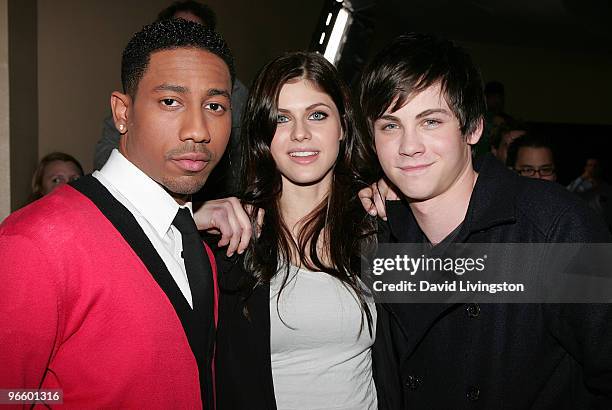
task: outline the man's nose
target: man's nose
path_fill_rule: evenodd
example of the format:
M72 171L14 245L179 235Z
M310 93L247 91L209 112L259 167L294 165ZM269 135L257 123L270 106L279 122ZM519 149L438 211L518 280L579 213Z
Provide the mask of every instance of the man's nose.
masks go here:
M416 130L411 128L406 127L401 137L399 149L399 154L406 156L412 156L424 153L425 147L421 138Z
M200 109L188 109L184 118L179 137L181 141L191 140L198 143L202 142L207 143L211 140L206 117L204 112Z

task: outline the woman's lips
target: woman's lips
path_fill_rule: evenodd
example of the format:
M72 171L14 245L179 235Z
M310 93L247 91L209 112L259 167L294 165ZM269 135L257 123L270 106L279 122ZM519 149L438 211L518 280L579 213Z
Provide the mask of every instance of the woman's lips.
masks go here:
M320 151L293 151L289 153L290 159L294 162L304 165L309 164L315 161L318 157Z

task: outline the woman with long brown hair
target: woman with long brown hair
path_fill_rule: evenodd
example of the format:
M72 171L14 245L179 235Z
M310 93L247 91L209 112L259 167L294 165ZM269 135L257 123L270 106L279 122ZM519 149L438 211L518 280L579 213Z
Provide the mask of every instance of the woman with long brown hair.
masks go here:
M377 312L371 297L360 280L362 246L374 241L375 221L366 214L356 193L377 178L371 166L377 163L363 144L360 124L352 109L348 91L334 67L319 54L296 52L279 57L264 67L253 84L243 120L243 203L266 211L260 230L255 214L250 218L254 229L259 231L247 249L221 277L221 295L216 353L217 409L377 409L377 398L372 369L371 348L374 342Z

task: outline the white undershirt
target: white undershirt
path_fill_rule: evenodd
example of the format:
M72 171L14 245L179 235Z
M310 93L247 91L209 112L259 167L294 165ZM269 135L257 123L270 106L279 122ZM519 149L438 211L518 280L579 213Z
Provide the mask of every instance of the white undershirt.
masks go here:
M100 171L95 171L92 175L102 183L116 199L130 211L144 232L163 261L188 303L192 307L192 297L182 255L182 238L178 229L171 224L179 209L178 203L158 184L123 156L118 150L114 149L106 163ZM184 205L192 212L192 204L189 202Z
M361 310L353 291L348 289L337 279L325 273L291 267L291 273L277 305L277 295L287 270L283 269L271 280L270 303L271 335L271 364L277 408L281 410L305 409L312 410L375 410L377 406L376 390L372 375L371 347L374 341L368 331L367 318L363 315L363 327L360 333L362 317ZM367 298L372 316L372 336L376 331L376 308L371 298Z

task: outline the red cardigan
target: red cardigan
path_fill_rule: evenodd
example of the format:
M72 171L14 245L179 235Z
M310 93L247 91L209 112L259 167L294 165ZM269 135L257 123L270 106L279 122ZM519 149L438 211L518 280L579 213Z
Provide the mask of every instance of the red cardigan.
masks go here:
M108 407L160 409L177 408L191 409L202 408L198 367L183 326L173 306L143 262L115 227L90 199L70 186L66 186L8 217L0 227L0 388L63 388L64 406L76 408L97 408ZM213 272L214 288L214 319L216 325L218 292L215 263L210 249L206 246Z

